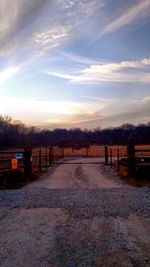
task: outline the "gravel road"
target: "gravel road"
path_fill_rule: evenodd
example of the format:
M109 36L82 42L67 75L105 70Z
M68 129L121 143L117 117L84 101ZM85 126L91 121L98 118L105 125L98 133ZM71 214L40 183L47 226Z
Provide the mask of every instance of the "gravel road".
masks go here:
M148 267L150 260L150 194L150 189L146 188L138 188L132 187L123 183L110 167L105 167L99 159L64 159L59 162L64 164L56 165L49 169L47 174L45 174L37 181L32 183L21 189L13 190L0 191L0 266L7 267L70 267L83 266L131 267Z

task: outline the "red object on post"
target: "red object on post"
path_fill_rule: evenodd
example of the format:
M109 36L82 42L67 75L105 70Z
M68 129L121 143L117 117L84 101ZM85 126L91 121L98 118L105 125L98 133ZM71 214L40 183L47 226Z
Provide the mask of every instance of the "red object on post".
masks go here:
M12 170L18 169L18 160L16 159L12 159L11 162L11 166Z

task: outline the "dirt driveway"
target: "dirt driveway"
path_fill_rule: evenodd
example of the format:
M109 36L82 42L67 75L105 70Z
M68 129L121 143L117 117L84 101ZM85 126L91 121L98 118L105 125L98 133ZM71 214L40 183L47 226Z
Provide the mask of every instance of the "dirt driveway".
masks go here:
M63 160L64 164L54 166L44 175L39 180L29 185L22 189L7 191L0 191L0 266L7 267L59 267L63 266L67 267L86 266L128 267L132 266L141 267L148 267L150 260L150 238L148 234L150 231L150 220L149 216L150 212L149 196L150 190L147 188L133 188L122 183L110 167L104 167L100 159L84 159L67 159ZM92 160L93 163L87 164Z

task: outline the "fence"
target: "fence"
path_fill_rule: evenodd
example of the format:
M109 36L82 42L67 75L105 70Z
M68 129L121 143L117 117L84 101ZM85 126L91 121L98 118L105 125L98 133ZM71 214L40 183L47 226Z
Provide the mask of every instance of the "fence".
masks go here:
M132 145L126 146L95 146L97 145L79 149L68 148L50 147L42 148L44 147L31 149L29 148L0 151L0 174L11 170L16 168L23 172L26 177L30 177L33 173L44 170L50 166L59 159L63 157L100 157L104 159L104 163L111 166L115 165L119 171L122 166L124 166L129 174L133 172L138 168L142 168L146 167L150 168L150 145L142 146L136 146Z
M10 150L0 151L0 174L10 171L14 169L17 169L24 173L26 177L30 177L33 173L40 171L40 172L45 169L49 167L53 163L64 156L64 149L57 147L49 147L47 148L38 148L30 149L32 148L18 149L14 149Z
M107 164L111 166L113 165L116 166L118 171L120 171L120 168L124 167L124 171L126 168L126 172L129 174L132 174L140 170L150 170L150 145L136 146L132 144L131 146L131 144L127 146L117 147L106 147L105 150L106 150L105 155L105 164Z
M70 147L66 148L64 148L64 156L67 157L104 157L105 153L104 146L96 145L91 145L93 146L86 147L82 147L77 149L75 148Z
M0 173L10 170L12 167L12 159L16 159L16 154L21 155L23 155L24 151L23 149L16 149L14 150L10 150L0 151ZM20 159L18 161L18 168L21 169L23 168L23 162L20 157Z

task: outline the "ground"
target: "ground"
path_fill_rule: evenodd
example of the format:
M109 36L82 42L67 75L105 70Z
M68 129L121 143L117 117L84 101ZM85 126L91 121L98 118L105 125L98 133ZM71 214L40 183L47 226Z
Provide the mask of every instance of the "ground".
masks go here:
M150 220L149 216L150 208L149 195L150 189L146 188L134 188L122 182L112 169L103 165L100 159L66 159L60 160L66 164L59 164L52 167L38 181L34 182L19 190L0 191L0 266L7 267L70 267L83 266L132 267L148 267L150 260L150 238L148 234L150 231Z

